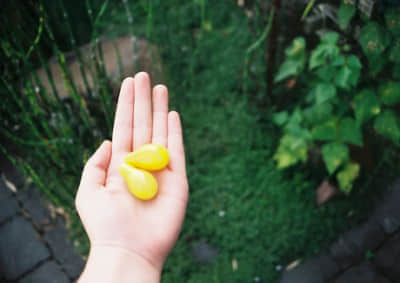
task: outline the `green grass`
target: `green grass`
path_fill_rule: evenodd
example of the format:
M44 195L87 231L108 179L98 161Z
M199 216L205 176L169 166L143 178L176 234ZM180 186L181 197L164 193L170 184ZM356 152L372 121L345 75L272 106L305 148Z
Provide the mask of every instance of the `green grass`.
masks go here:
M271 125L268 109L260 110L257 106L266 88L261 82L266 68L263 59L263 45L254 53L250 67L249 93L243 93L243 68L245 60L245 51L260 37L263 27L259 28L260 34L251 34L250 24L243 12L232 4L218 2L207 5L203 17L201 6L191 3L181 5L171 2L152 1L152 33L149 40L156 43L160 49L169 87L172 94L172 108L176 107L182 115L188 164L190 187L190 198L185 222L180 239L167 261L164 271L163 282L249 282L256 276L261 278L263 282L275 282L281 274L274 269L276 265L285 265L298 258L304 258L316 253L337 237L339 233L364 218L378 192L374 192L373 186L355 192L348 198L342 197L334 202L319 208L315 205L315 188L321 175L301 166L290 172L277 171L271 157L279 134ZM192 249L202 241L206 241L218 249L220 254L214 263L202 265L193 260ZM148 30L145 18L136 17L135 27L137 32ZM212 30L202 30L202 19L212 26ZM236 258L239 269L232 271L232 262ZM141 7L137 5L132 9L139 12ZM223 217L219 216L220 211L226 212ZM352 217L346 216L352 210Z
M162 282L251 282L255 276L261 278L261 282L276 282L281 274L274 269L278 265L285 266L294 260L311 256L327 246L341 232L364 219L371 206L384 184L390 181L392 177L387 169L384 175L379 171L380 178L365 186L367 179L361 180L349 197L340 196L335 201L318 208L315 203L315 188L321 178L321 173L309 167L297 167L290 171L283 172L277 170L272 158L280 134L270 120L271 109L258 108L266 87L264 80L266 67L263 57L264 44L260 44L249 59L249 77L243 82L246 50L261 37L265 27L258 24L254 29L254 23L260 23L266 15L259 12L256 19L249 20L241 9L232 1L158 1L131 1L126 4L114 4L106 10L100 22L100 29L110 37L133 33L145 37L159 47L165 78L171 94L171 108L179 111L182 115L190 188L190 196L186 218L181 235L176 246L167 260ZM69 199L73 197L79 181L79 172L87 156L101 138L110 136L106 129L101 128L101 137L97 137L83 129L77 133L73 131L79 121L65 122L66 133L75 133L80 137L71 144L62 144L54 150L44 144L44 153L54 157L74 154L71 161L65 162L65 168L51 168L51 162L42 162L43 157L31 151L33 147L27 148L22 152L44 183L41 187L54 201L67 208L73 219L72 234L80 243L79 250L84 252L88 250L87 240ZM208 242L219 250L219 255L212 263L205 265L197 263L192 255L192 249L202 241ZM103 116L96 112L95 125L105 125ZM126 6L133 17L133 24L128 26ZM60 189L59 177L62 173L65 190ZM232 260L237 260L238 270L232 271ZM247 84L247 93L243 91L243 84ZM72 173L63 174L73 167ZM95 105L103 105L97 99ZM38 114L35 118L46 118ZM389 163L384 161L383 168Z

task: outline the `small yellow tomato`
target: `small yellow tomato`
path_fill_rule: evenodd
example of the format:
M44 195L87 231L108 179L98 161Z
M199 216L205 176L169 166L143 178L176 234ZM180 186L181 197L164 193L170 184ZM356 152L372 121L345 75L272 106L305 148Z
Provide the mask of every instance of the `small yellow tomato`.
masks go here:
M124 163L119 167L119 171L125 180L131 193L136 197L142 200L149 200L153 198L157 194L158 190L158 185L156 180L151 173L147 172L147 171L135 168L125 163Z
M137 149L133 152L129 153L125 158L125 163L141 169L148 170L160 170L166 167L169 161L169 156L168 152L166 148L160 145L152 144L145 144Z

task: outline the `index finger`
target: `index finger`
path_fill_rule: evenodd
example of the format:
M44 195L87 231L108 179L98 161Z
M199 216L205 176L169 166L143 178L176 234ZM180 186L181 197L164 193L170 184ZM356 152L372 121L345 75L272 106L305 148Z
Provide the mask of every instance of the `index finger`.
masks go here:
M123 82L121 88L116 111L112 139L112 152L110 166L107 175L107 186L111 185L117 187L123 187L123 180L119 176L118 168L123 159L124 155L132 150L133 122L134 89L134 78L126 78Z
M129 77L124 80L121 86L115 117L112 139L112 149L113 153L118 152L130 152L132 144L133 118L134 94L134 79Z

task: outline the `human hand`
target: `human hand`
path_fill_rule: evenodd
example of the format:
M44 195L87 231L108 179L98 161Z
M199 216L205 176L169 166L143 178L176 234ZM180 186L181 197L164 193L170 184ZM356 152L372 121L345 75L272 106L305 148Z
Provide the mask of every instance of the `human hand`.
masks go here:
M161 85L154 87L152 100L151 95L150 79L146 73L139 73L133 78L127 78L122 82L115 118L112 142L105 141L88 161L83 171L80 185L76 197L76 206L90 241L91 247L88 262L80 282L124 282L124 278L138 282L158 282L164 261L177 239L184 217L188 196L188 183L187 183L181 125L178 113L173 111L168 112L168 89ZM146 143L160 144L168 149L170 159L168 167L158 172L153 172L159 186L159 191L154 199L146 201L140 200L131 195L118 169L122 163L126 154ZM115 274L124 277L117 279Z

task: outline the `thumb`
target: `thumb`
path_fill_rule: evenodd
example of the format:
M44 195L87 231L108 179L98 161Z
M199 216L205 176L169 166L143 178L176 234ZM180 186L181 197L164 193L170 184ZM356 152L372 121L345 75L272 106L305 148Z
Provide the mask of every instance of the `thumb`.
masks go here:
M89 190L99 186L103 186L105 183L108 169L111 157L111 151L112 145L110 141L104 141L94 154L90 157L85 166L82 174L81 181L80 189Z

